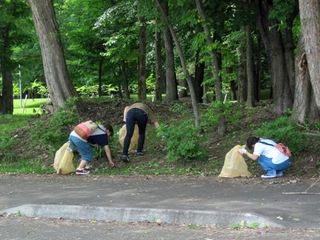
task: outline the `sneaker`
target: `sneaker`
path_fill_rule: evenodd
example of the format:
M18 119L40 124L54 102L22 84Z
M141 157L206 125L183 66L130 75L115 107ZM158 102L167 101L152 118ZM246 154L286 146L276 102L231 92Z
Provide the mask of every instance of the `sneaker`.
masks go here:
M268 179L277 177L277 175L270 175L266 174L268 175L261 175L261 178L264 179Z
M86 171L88 171L92 170L92 166L87 165L87 166L84 167L85 172Z
M128 163L130 161L128 156L126 155L122 155L120 159L124 162Z
M76 169L76 175L87 175L91 172L84 169Z
M283 175L283 171L277 171L276 176L277 177L282 177Z
M135 152L135 155L138 156L143 156L145 154L142 152Z

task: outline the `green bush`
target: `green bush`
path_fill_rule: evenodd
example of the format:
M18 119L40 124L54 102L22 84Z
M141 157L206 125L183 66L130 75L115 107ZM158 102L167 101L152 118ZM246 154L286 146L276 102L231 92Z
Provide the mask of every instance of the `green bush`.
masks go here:
M267 122L263 124L260 128L255 131L255 134L260 137L270 138L277 142L281 142L287 145L294 154L299 152L305 147L306 141L306 137L295 123L287 116L282 116L271 122Z
M239 104L237 104L230 102L223 103L219 102L213 102L204 114L203 113L202 120L202 126L205 127L217 127L219 123L219 117L224 113L227 124L234 124L240 122L243 116L242 109Z
M63 143L67 141L68 135L70 131L70 127L79 121L79 117L73 103L71 102L67 102L64 108L60 109L56 112L46 121L36 121L33 130L30 134L32 135L30 139L34 139L33 144L37 145L40 143L45 146L52 147L55 149Z
M162 126L158 131L158 135L164 140L167 152L167 157L169 161L176 161L189 162L195 160L203 160L207 158L207 152L205 148L199 143L204 142L201 135L199 134L199 130L194 127L193 126L191 121L184 121L178 124L170 126Z

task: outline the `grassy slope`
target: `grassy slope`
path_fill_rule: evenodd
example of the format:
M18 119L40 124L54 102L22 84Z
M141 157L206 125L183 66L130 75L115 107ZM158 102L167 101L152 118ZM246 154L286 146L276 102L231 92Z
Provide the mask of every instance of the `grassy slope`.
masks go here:
M142 157L132 157L131 164L124 164L118 160L121 153L121 148L119 144L117 134L111 141L111 148L118 167L112 170L108 167L100 149L95 149L95 174L112 175L218 175L224 163L224 156L234 145L243 144L248 136L256 133L255 130L265 123L274 121L275 117L271 114L269 105L262 106L252 109L237 105L226 108L226 135L220 138L216 133L217 119L216 108L202 107L202 129L206 140L201 143L203 148L208 149L208 161L176 162L168 161L166 155L165 144L152 127L147 127L147 136L145 148L147 154ZM85 119L99 120L103 122L112 122L116 133L122 125L122 109L128 102L117 100L108 101L100 98L100 101L90 100L78 104L80 116L74 111L72 102L66 110L60 112L54 116L44 116L40 118L19 116L0 116L0 123L3 129L0 139L0 146L1 172L36 173L53 173L52 165L55 151L67 140L68 135L74 124ZM295 158L289 175L309 176L318 175L318 164L319 160L316 151L318 143L317 137L309 137L307 141L313 144L308 144ZM171 105L163 105L151 104L158 114L162 125L176 123L185 119L192 119L190 104L186 103ZM261 170L254 161L247 160L250 171L256 175L261 174Z

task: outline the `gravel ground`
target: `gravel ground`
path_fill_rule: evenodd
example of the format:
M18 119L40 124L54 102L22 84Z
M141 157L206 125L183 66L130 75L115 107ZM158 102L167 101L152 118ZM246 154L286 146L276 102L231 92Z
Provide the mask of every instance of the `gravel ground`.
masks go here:
M285 240L298 240L302 239L307 240L320 238L320 229L254 229L244 228L236 229L237 226L226 228L212 226L180 225L167 225L152 223L126 223L95 221L79 221L59 219L58 220L42 218L29 218L18 216L12 216L8 217L0 216L0 239L7 240L61 240L69 239L67 240L91 239L89 240L106 239L137 240L144 240L148 239L157 240L211 240L215 239L224 240L230 239L245 240L257 239L262 240L276 240L280 239Z

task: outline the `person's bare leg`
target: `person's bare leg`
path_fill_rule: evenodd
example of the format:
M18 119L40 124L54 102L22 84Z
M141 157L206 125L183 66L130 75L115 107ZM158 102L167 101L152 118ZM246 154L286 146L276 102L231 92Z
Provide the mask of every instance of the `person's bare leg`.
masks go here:
M81 160L79 165L77 169L85 169L83 168L87 165L87 161L83 160Z

